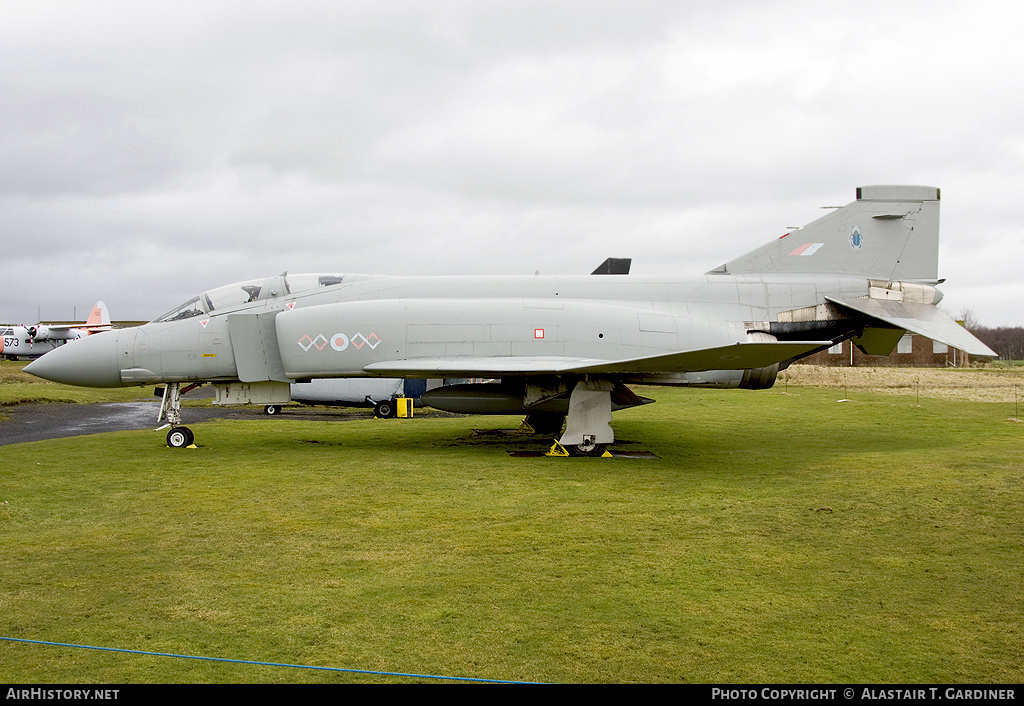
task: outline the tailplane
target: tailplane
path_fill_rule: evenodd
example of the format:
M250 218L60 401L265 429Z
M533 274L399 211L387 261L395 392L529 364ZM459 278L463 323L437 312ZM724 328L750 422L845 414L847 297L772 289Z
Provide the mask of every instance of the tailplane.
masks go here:
M939 207L940 189L924 186L865 186L857 189L855 201L728 263L707 274L822 274L857 277L886 281L911 281L935 283L938 277Z

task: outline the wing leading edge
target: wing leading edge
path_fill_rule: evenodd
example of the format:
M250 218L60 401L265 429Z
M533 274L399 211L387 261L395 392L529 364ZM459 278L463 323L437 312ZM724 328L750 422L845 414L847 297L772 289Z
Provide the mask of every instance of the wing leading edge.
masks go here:
M518 356L481 358L467 357L438 358L383 361L367 365L362 370L375 375L399 377L415 376L434 377L490 377L549 374L557 375L574 374L622 374L691 372L709 370L739 370L765 367L803 356L832 345L832 341L788 341L784 342L744 342L725 346L630 359L612 360L566 357L532 357Z

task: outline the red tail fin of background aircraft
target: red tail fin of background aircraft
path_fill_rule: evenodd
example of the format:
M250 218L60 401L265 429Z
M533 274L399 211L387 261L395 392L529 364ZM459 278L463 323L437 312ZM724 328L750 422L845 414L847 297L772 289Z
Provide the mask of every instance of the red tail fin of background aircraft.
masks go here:
M98 301L93 308L88 318L85 323L85 327L92 332L111 329L111 322L107 308L103 301Z

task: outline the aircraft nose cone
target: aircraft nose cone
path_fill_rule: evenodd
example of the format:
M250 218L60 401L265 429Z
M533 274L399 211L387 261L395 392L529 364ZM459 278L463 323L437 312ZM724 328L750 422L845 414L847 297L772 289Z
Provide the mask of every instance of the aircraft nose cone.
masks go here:
M118 331L108 331L65 344L49 352L24 367L24 371L42 378L60 383L90 387L118 387L122 385L117 355L118 349Z

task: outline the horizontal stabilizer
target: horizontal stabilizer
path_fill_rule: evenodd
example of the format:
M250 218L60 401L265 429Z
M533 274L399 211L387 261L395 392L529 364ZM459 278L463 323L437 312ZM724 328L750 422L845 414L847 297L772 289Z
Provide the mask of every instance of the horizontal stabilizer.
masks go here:
M64 324L50 324L46 325L46 329L52 333L60 332L66 334L74 329L87 329L90 333L108 330L112 327L110 317L106 306L103 301L98 301L94 306L85 324L74 323ZM55 338L70 338L70 335L52 336Z
M971 355L997 357L997 354L967 330L933 305L920 303L885 300L866 297L825 297L830 301L886 323L894 327L918 334L963 351Z
M740 342L726 346L616 361L555 356L551 357L434 358L377 362L366 366L362 370L377 375L395 377L497 377L513 375L564 374L623 374L691 372L709 370L740 370L765 367L803 356L832 345L831 341Z

